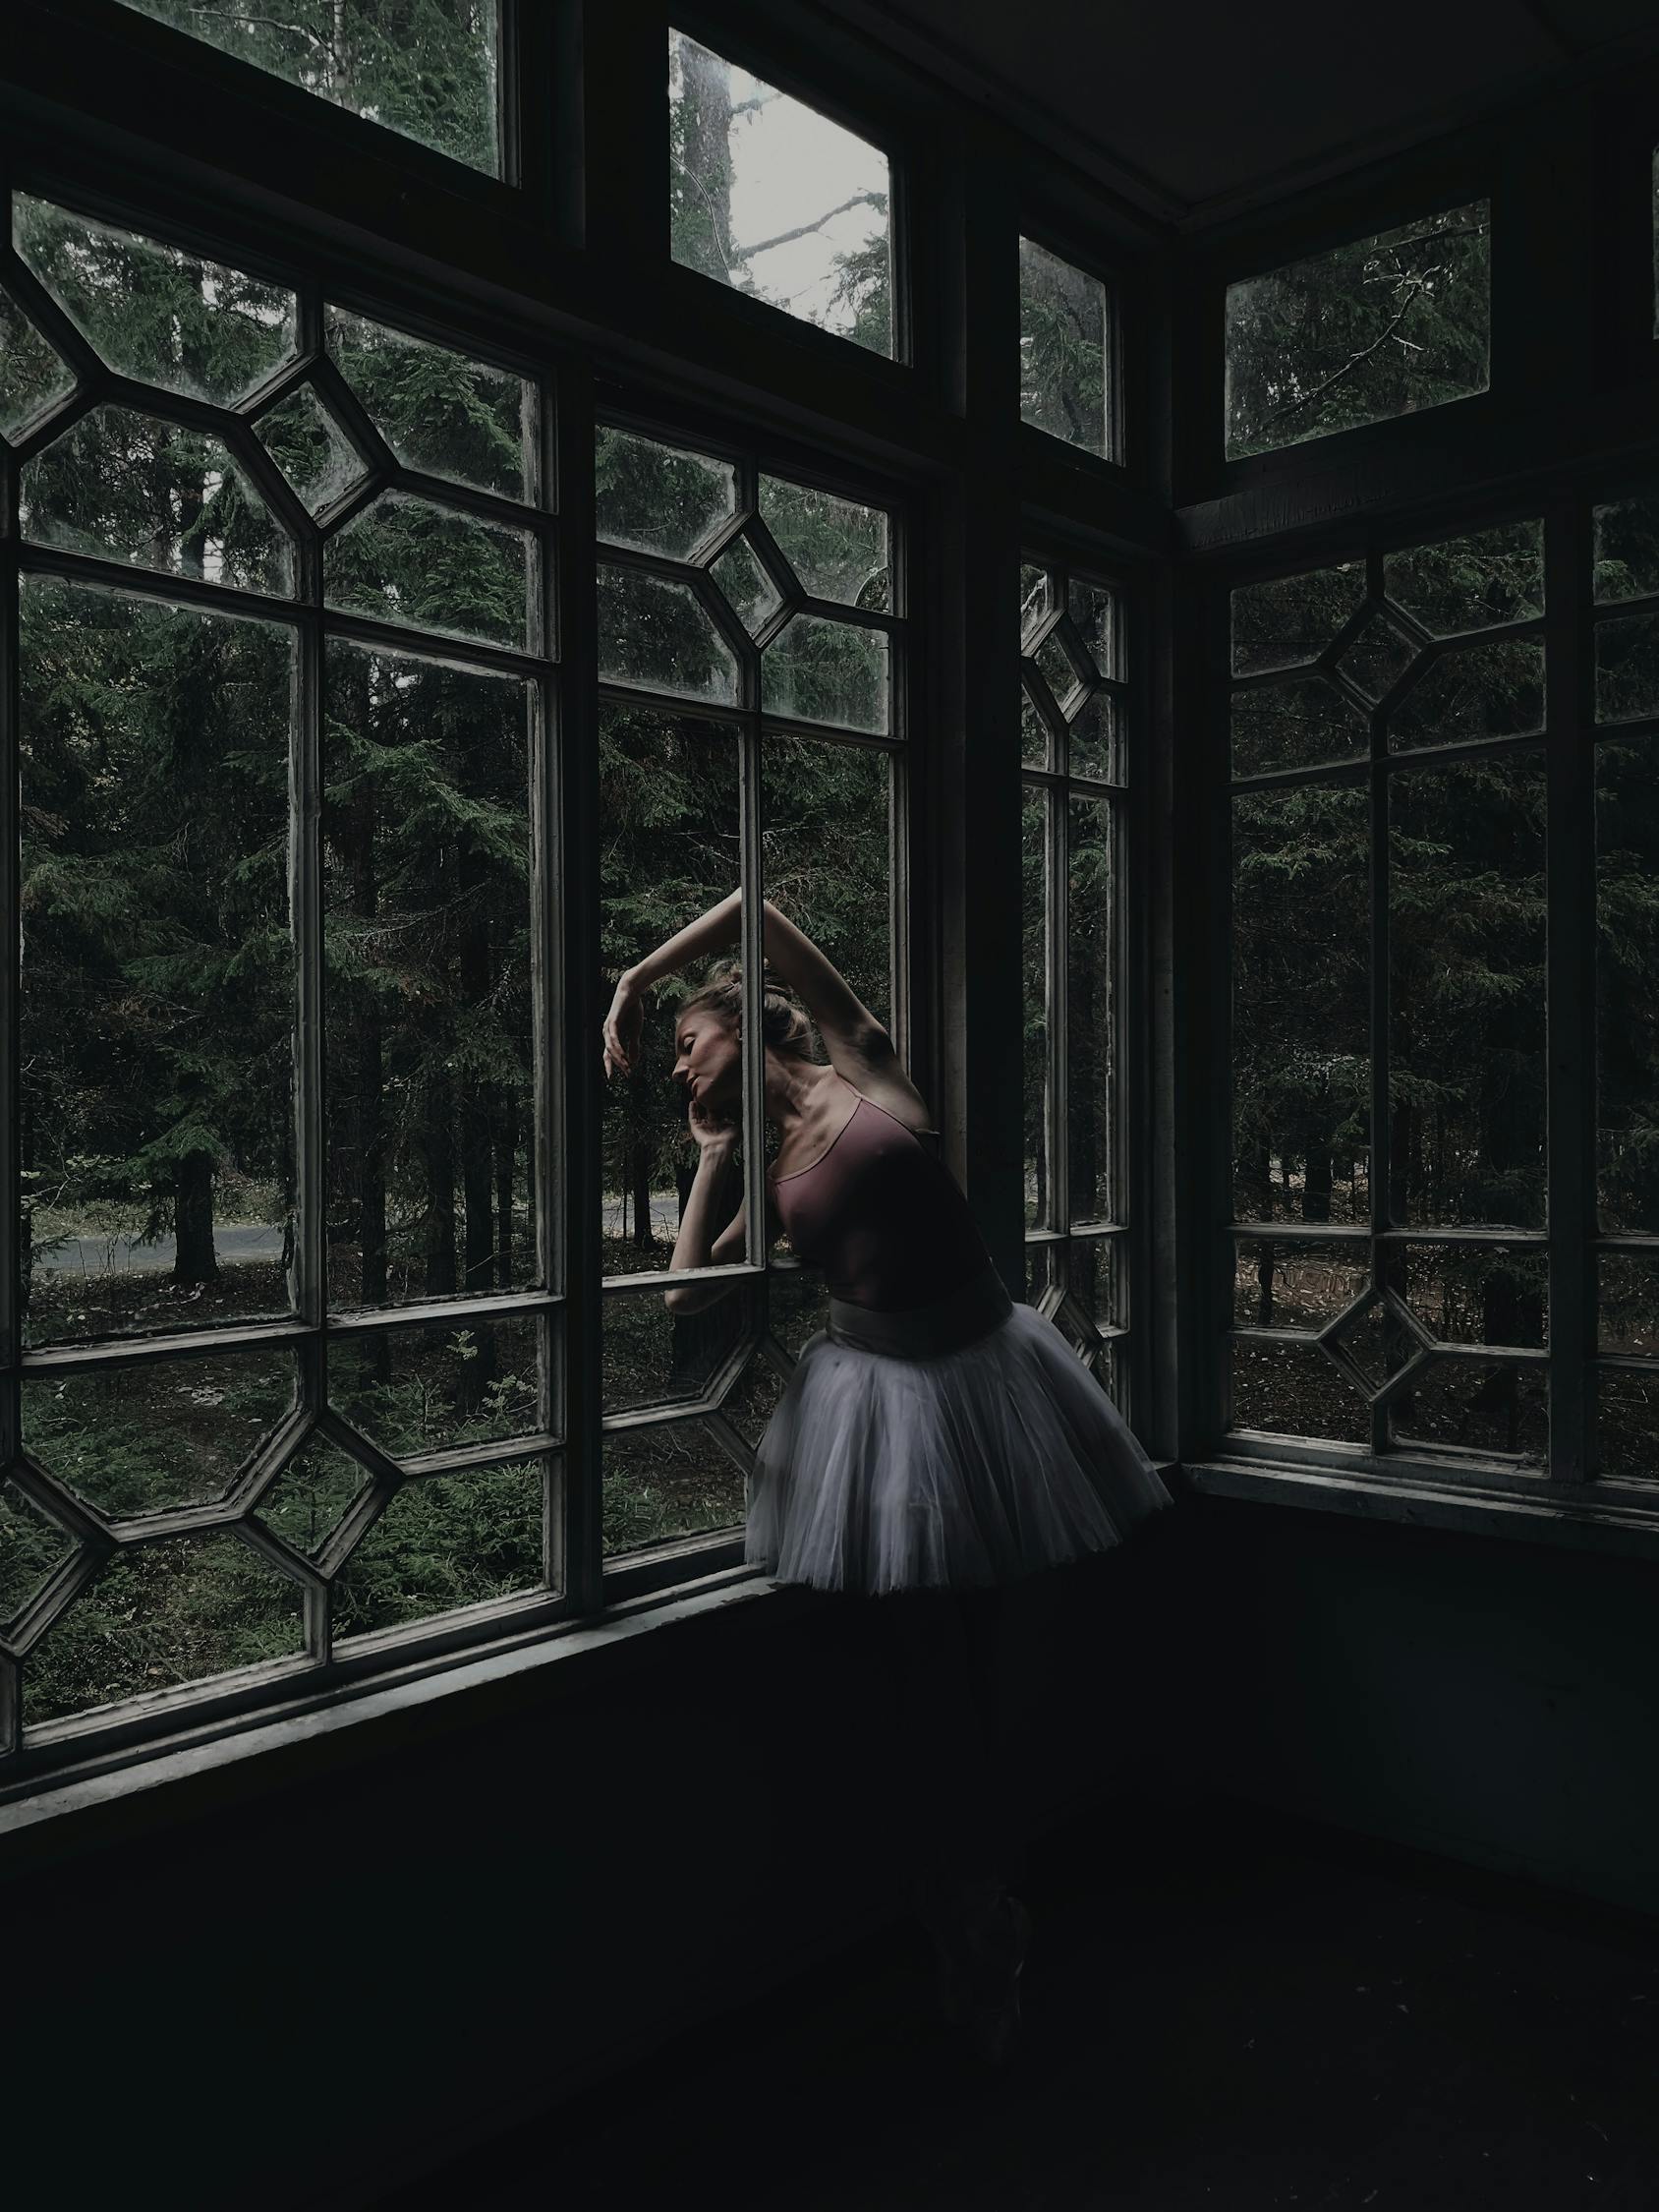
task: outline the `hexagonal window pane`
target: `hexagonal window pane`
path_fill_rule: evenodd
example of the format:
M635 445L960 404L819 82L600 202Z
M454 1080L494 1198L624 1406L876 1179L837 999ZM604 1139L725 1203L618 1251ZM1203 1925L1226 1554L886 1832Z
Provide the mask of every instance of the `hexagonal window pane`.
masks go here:
M43 1469L97 1509L118 1519L224 1498L242 1467L295 1407L297 1376L293 1353L276 1352L264 1355L156 1361L131 1367L26 1374L22 1387L24 1446Z
M693 1313L675 1314L667 1310L661 1290L606 1297L602 1306L602 1405L605 1415L684 1403L707 1397L719 1370L733 1356L751 1323L751 1303L740 1286L713 1305Z
M745 538L734 539L711 566L710 572L751 635L757 635L782 603L782 594Z
M1394 686L1415 656L1416 649L1382 613L1373 611L1336 663L1344 676L1375 704Z
M0 435L16 440L36 419L75 388L75 376L10 296L0 289Z
M531 535L400 492L385 492L327 542L323 553L327 604L376 620L449 636L528 650L534 643L536 550Z
M256 1517L298 1551L315 1557L372 1479L367 1467L324 1437L315 1436L261 1498Z
M312 515L319 515L363 480L367 472L362 458L313 385L303 384L257 423L257 434Z
M829 724L872 733L884 733L889 726L888 641L886 633L808 614L797 614L768 647L763 658L763 705L769 713L795 720Z
M1437 1360L1389 1405L1390 1441L1402 1451L1473 1452L1516 1459L1529 1469L1542 1472L1548 1449L1547 1380L1545 1364L1491 1361Z
M1320 1330L1363 1292L1370 1278L1369 1248L1346 1242L1312 1244L1299 1240L1263 1240L1241 1237L1236 1240L1233 1319L1240 1326Z
M1043 642L1033 657L1058 705L1064 711L1074 704L1073 694L1079 693L1087 677L1081 655L1068 651L1069 641L1063 636L1063 621Z
M765 476L760 481L759 503L761 516L808 595L874 611L888 611L890 605L888 519L884 510L794 483Z
M350 387L399 462L410 469L511 498L530 500L536 496L537 405L535 384L513 372L330 306L324 311L327 348Z
M1283 1344L1233 1340L1230 1347L1231 1427L1310 1439L1368 1444L1372 1435L1369 1409L1353 1382L1313 1344Z
M117 1553L45 1637L25 1665L24 1723L33 1726L72 1713L304 1653L305 1644L303 1589L231 1533L142 1543Z
M444 1322L333 1337L329 1353L329 1402L342 1417L389 1456L397 1459L533 1434L540 1430L538 1340L543 1324L534 1315L499 1317L482 1315L465 1323Z
M423 1476L406 1483L368 1529L334 1579L333 1628L337 1642L543 1587L543 1496L548 1471L540 1458L516 1463L486 1465L453 1474Z
M738 697L738 663L692 587L644 571L601 563L598 574L601 676L603 681L719 703L735 704Z
M1364 563L1352 562L1238 587L1231 594L1231 672L1239 676L1305 665L1315 660L1363 601L1366 591Z
M1317 678L1291 680L1234 693L1232 701L1232 768L1234 776L1247 776L1282 769L1341 763L1366 757L1370 746L1366 715L1330 685Z
M220 439L120 407L105 406L79 420L22 471L21 518L25 535L35 543L208 583L285 597L294 587L290 541Z
M596 532L601 542L679 560L690 560L736 511L736 471L730 462L680 449L636 433L601 427L596 441Z
M1447 636L1543 615L1544 610L1543 530L1540 520L1530 520L1387 554L1384 565L1385 589L1389 597L1437 636Z
M753 1449L757 1447L782 1397L786 1385L774 1368L765 1359L756 1356L721 1402L720 1411Z
M74 1554L78 1540L54 1520L11 1480L0 1482L0 1634L7 1632L50 1577Z
M1344 1354L1374 1392L1402 1368L1421 1347L1420 1340L1379 1294L1373 1294L1338 1325L1326 1342Z
M1488 1244L1451 1245L1436 1243L1404 1248L1404 1291L1411 1310L1431 1336L1444 1343L1543 1347L1548 1341L1548 1255L1540 1250L1508 1250Z
M1515 640L1447 653L1428 667L1389 717L1390 750L1437 743L1523 734L1542 729L1544 723L1544 648L1541 640Z
M740 1527L746 1519L746 1473L700 1420L680 1420L646 1427L607 1431L603 1437L603 1551L607 1560L651 1545L709 1531Z
M228 407L236 405L297 356L296 300L292 292L156 240L86 217L20 193L14 196L14 241L21 256L109 368L143 384Z

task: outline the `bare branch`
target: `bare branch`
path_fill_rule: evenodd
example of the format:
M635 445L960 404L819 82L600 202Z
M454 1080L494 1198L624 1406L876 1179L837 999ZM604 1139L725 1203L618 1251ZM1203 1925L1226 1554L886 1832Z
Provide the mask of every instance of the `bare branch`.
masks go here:
M733 249L733 260L746 261L762 253L819 231L835 216L861 204L879 204L884 196L870 192L864 192L855 195L812 221L752 245Z
M1391 338L1426 289L1432 277L1443 272L1436 268L1408 281L1411 288L1391 321L1374 340L1354 353L1327 378L1309 391L1272 411L1262 419L1263 427L1309 406L1345 377L1357 366L1376 352Z

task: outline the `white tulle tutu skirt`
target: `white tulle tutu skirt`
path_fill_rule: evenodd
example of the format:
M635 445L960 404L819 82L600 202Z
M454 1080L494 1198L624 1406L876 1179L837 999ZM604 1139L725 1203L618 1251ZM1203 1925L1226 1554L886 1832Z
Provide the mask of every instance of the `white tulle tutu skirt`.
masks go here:
M1117 1544L1140 1522L1172 1499L1121 1415L1053 1323L1027 1305L1014 1304L995 1268L939 1304L907 1312L878 1312L831 1301L830 1326L807 1342L783 1397L762 1437L748 1487L745 1558L783 1582L867 1595L920 1588L974 1589L1012 1581Z

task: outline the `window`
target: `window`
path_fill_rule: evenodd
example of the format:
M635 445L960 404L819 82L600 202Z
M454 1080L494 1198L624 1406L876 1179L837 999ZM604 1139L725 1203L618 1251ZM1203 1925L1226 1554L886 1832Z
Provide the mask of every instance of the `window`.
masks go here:
M1546 726L1544 526L1530 518L1235 588L1232 607L1232 1425L1234 1429L1342 1442L1402 1460L1461 1459L1493 1474L1537 1479L1549 1471L1549 1210L1547 1206L1546 921L1548 750L1577 736Z
M398 0L284 0L281 9L241 11L197 0L124 0L126 4L287 82L477 169L498 176L501 165L497 95L499 0L425 0L413 9Z
M1105 283L1022 236L1019 242L1020 289L1021 419L1039 430L1098 456L1116 457L1112 419L1110 302Z
M602 910L607 980L734 891L772 900L824 947L879 1020L898 1021L904 802L902 624L896 613L891 517L874 499L770 473L750 449L714 453L621 423L601 431L598 464L601 591ZM805 1339L824 1324L823 1281L751 1235L745 1255L754 1275L716 1305L684 1314L667 1312L661 1294L695 1162L683 1099L673 1091L674 1011L708 974L666 980L656 993L639 1073L606 1088L603 1144L604 1548L607 1558L704 1530L742 1527L753 1449ZM760 1218L744 1145L725 1211Z
M1481 200L1228 286L1226 308L1226 452L1231 460L1483 392L1489 381L1490 285L1490 207Z
M806 104L790 97L679 31L669 31L670 207L673 261L884 356L895 353L889 172L887 155Z
M1128 1257L1121 1119L1126 902L1123 860L1128 747L1123 608L1114 587L1058 563L1028 557L1021 569L1025 1173L1027 1299L1056 1320L1123 1410L1127 1411Z

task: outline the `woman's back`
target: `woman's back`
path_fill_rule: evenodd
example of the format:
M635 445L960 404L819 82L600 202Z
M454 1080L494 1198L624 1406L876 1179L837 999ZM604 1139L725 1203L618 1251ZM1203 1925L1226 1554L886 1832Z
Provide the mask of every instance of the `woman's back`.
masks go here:
M937 1132L917 1133L862 1094L848 1122L817 1161L771 1184L777 1211L797 1255L824 1271L832 1297L876 1310L903 1310L934 1304L988 1267L991 1259L958 1185L936 1155Z

